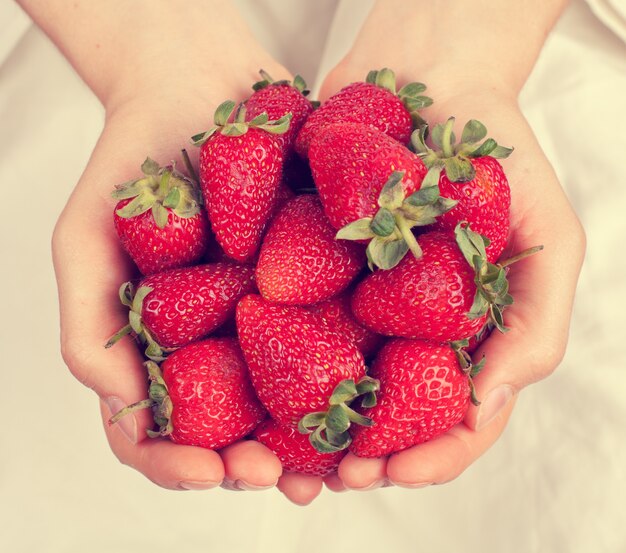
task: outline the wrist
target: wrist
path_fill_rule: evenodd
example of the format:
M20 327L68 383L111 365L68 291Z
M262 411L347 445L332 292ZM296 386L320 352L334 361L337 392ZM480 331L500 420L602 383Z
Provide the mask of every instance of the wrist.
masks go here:
M370 69L389 67L396 71L398 84L416 80L424 82L434 94L453 94L456 88L470 89L476 84L481 90L490 89L505 97L517 97L529 74L548 34L565 5L567 0L529 0L523 3L476 0L470 3L465 0L425 1L377 0L366 20L350 52L340 64L341 71L351 80L362 80ZM439 82L442 90L436 89Z

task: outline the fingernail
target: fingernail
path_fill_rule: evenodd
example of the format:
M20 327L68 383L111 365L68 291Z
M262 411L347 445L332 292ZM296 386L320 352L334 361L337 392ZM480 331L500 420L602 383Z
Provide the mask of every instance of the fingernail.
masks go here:
M275 487L276 483L268 485L256 485L248 483L244 480L239 479L234 482L234 486L242 490L249 491L258 491L267 490Z
M191 490L195 491L206 490L214 488L219 485L219 482L209 481L183 481L178 484L180 489L187 490Z
M401 482L393 481L392 484L393 485L404 488L414 489L418 489L428 487L433 485L435 483L431 482L421 482L415 483Z
M131 443L136 444L137 442L137 422L135 416L131 413L129 413L121 418L115 425L121 430ZM120 411L127 406L119 397L107 397L104 401L108 407L112 416Z
M360 487L352 487L346 486L347 489L353 491L369 491L383 487L385 483L384 480L376 480L366 486Z
M510 385L504 384L498 386L489 392L481 404L477 417L476 427L476 431L480 431L489 424L508 403L513 396L513 389Z

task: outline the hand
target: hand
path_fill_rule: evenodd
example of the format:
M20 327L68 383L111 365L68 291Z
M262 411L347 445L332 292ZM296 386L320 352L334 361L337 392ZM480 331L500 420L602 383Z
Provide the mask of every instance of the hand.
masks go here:
M370 489L391 483L406 487L419 487L453 480L495 443L507 424L518 394L524 387L549 375L559 364L566 348L573 298L585 248L584 232L543 152L517 104L517 96L526 76L490 68L479 60L472 66L453 57L439 59L436 46L429 50L426 62L417 55L410 56L411 37L403 35L402 22L394 20L399 39L382 44L370 37L379 35L388 22L384 18L388 12L377 12L375 7L348 56L331 72L321 88L321 101L351 82L363 79L369 70L387 66L395 70L400 86L411 80L423 81L428 87L426 93L434 99L434 104L421 113L430 124L443 123L451 116L456 116L456 135L460 136L464 123L471 118L482 121L499 144L516 147L513 155L502 162L510 183L512 198L510 235L504 257L543 243L544 251L512 266L509 274L510 290L516 303L505 311L505 323L511 330L507 334L493 333L476 353L476 359L486 355L486 367L475 380L477 397L483 403L478 407L471 406L464 421L439 438L384 458L363 460L349 453L339 466L338 473L326 479L326 486L336 491L344 489ZM409 22L411 15L405 14L401 19ZM412 32L419 28L419 23L413 23Z
M277 78L291 78L287 71L262 52L249 35L238 29L238 49L230 47L228 59L223 61L205 51L193 39L189 24L179 30L170 20L166 32L160 35L152 28L152 36L168 36L166 47L151 47L148 53L142 50L127 52L123 71L116 72L114 66L102 81L98 72L86 70L83 74L106 107L106 120L102 134L87 166L57 224L53 239L53 254L60 298L62 354L70 370L80 381L98 394L104 427L111 448L121 462L134 468L160 486L170 489L206 489L221 485L228 489L262 489L276 485L296 502L306 503L311 494L298 478L282 477L282 465L269 449L255 441L240 441L218 452L196 447L177 445L166 439L148 439L144 430L153 426L149 410L124 417L117 425L109 426L107 420L122 407L145 398L147 394L146 374L137 345L126 338L107 351L103 345L113 333L124 325L126 316L117 297L118 286L135 275L131 262L121 248L114 229L112 216L115 203L110 194L114 186L135 177L147 154L163 164L180 159L180 149L186 146L193 159L197 158L197 151L189 145L189 137L211 126L214 109L225 99L241 100L249 95L261 67ZM312 492L316 495L322 489L319 484ZM224 24L224 33L234 31ZM135 71L127 75L128 67Z

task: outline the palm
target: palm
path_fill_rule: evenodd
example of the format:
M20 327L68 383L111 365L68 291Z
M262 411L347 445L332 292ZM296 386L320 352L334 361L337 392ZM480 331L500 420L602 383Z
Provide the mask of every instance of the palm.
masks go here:
M510 290L516 302L505 313L505 322L511 330L506 334L494 333L483 345L476 356L486 355L487 365L475 381L478 398L483 401L483 409L471 408L463 422L443 436L386 458L365 460L349 454L339 467L340 483L334 478L328 482L333 487L368 488L372 483L388 481L410 487L449 481L461 473L496 441L507 423L518 391L524 386L547 376L560 362L566 343L573 296L584 249L581 229L550 165L514 100L505 96L457 90L440 102L434 94L435 103L422 113L430 124L441 123L455 115L457 136L467 119L478 119L486 125L490 135L501 144L515 147L514 154L502 162L511 188L511 227L505 257L536 245L544 245L544 251L513 266L509 274ZM332 73L321 90L324 98L354 77L354 70L343 72L341 66ZM502 408L492 420L488 420L498 407Z

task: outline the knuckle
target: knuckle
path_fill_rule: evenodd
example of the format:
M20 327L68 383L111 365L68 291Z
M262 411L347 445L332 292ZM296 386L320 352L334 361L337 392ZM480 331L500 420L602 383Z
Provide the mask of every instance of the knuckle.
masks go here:
M61 337L61 355L71 374L82 384L91 389L94 389L94 372L92 366L92 355L87 352L84 348L78 346L76 340L73 340L66 334L62 332Z
M535 345L528 363L529 374L531 378L529 383L536 382L549 376L557 369L564 357L566 348L563 342L555 340L544 340Z

